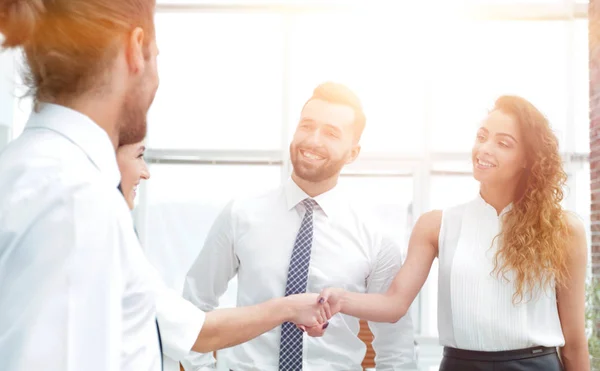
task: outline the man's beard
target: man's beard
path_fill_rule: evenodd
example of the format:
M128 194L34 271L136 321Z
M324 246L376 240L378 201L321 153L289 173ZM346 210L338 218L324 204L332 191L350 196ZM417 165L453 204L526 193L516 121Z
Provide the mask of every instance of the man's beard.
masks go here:
M318 167L308 166L302 163L297 157L301 156L297 147L292 145L290 148L290 155L294 173L300 178L309 182L316 183L331 178L340 172L345 164L345 158L335 161L330 160L326 156L324 163Z
M120 127L119 136L119 146L137 143L141 142L146 137L147 129L147 117L148 107L146 107L141 98L140 94L133 93L128 95L121 108L119 123Z

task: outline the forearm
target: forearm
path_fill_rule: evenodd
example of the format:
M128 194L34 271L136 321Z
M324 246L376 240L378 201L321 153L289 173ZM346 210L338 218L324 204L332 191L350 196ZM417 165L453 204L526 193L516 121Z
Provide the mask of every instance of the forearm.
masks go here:
M399 321L407 312L412 302L427 279L432 263L437 253L437 242L441 220L441 212L431 212L421 216L414 229L410 239L407 259L396 274L388 288L386 282L396 269L395 264L389 264L397 259L400 266L402 260L394 254L399 248L388 248L386 254L382 253L378 258L378 264L367 289L370 294L346 293L341 300L340 311L345 314L369 321L394 323Z
M590 371L590 361L588 349L587 344L583 344L575 346L569 346L568 344L560 349L561 359L564 365L566 371Z
M192 349L196 352L205 353L237 345L248 341L272 329L289 320L293 317L292 309L285 305L285 298L278 298L257 305L245 307L226 309L219 309L207 313L204 324Z
M383 322L394 323L401 319L406 313L409 305L405 305L391 293L381 294L366 294L350 292L345 292L341 300L341 307L340 312L361 319L374 322Z

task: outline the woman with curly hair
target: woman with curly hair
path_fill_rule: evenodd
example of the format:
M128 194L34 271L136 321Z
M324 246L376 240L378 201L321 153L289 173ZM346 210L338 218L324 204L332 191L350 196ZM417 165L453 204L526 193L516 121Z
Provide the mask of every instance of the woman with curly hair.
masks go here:
M494 107L478 129L472 155L474 178L480 182L480 192L471 202L442 210L431 211L420 217L412 232L406 261L386 293L381 295L352 293L338 288L325 289L321 294L320 302L324 304L329 315L339 312L372 321L395 322L405 314L425 281L435 257L439 258L438 323L440 342L444 347L444 356L439 370L448 371L492 370L497 371L561 370L586 371L590 368L584 317L587 252L585 231L581 222L572 214L562 209L563 189L566 179L558 149L558 142L545 117L529 102L517 96L503 96L496 101Z

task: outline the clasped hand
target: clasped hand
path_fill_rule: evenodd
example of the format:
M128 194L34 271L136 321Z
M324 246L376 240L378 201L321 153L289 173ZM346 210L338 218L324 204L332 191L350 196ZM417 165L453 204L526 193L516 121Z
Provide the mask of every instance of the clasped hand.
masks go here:
M293 321L299 329L305 332L310 336L315 337L323 336L329 324L329 321L333 316L341 311L341 300L344 290L336 288L328 288L323 290L320 294L304 294L296 295L302 303L301 308Z

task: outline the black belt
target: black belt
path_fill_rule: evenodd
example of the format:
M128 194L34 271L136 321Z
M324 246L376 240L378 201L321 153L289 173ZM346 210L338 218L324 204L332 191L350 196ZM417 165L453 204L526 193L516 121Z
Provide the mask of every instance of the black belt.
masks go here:
M497 362L502 361L508 361L529 358L537 357L550 354L557 353L556 347L542 347L535 347L523 349L504 351L495 351L491 352L483 351L475 351L459 349L448 347L444 347L443 353L444 357L454 358L477 361L493 361Z

